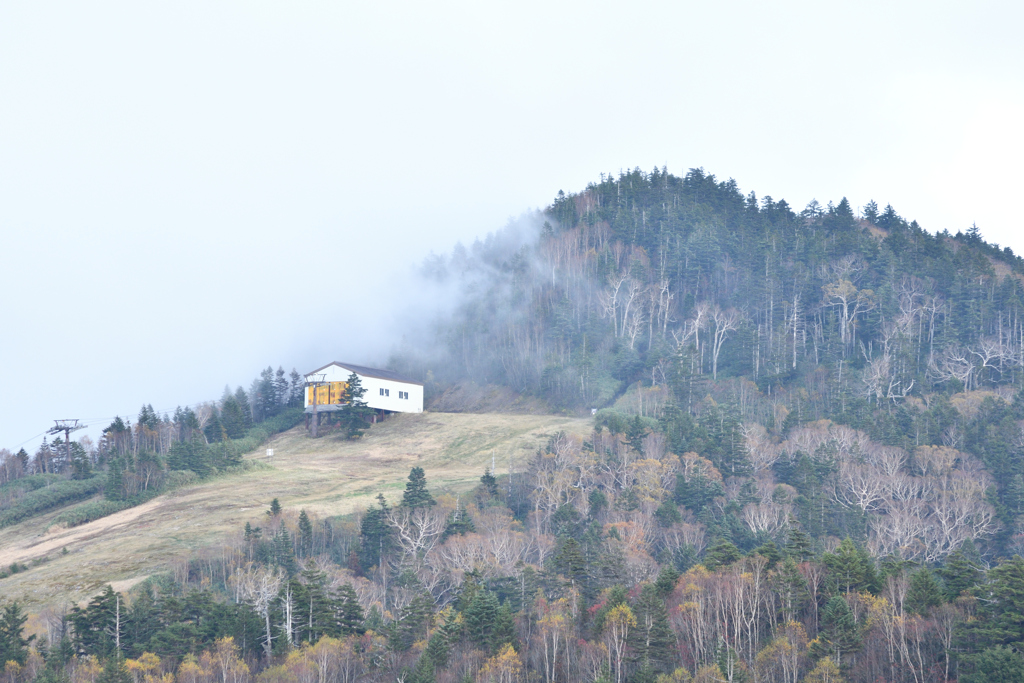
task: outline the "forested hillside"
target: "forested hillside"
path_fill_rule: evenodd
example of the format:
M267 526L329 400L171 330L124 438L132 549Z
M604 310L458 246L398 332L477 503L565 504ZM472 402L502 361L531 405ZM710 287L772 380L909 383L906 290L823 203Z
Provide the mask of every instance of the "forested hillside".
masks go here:
M143 405L135 422L117 416L104 428L97 444L88 436L66 443L59 437L50 442L45 437L32 456L22 448L16 453L0 447L0 528L82 501L89 501L64 511L53 523L64 526L78 526L143 502L166 491L211 475L244 467L243 457L272 435L292 427L301 420L304 380L294 369L287 377L282 367L275 372L269 365L252 383L248 392L239 386L233 393L226 386L222 399L178 408L171 414L159 415L151 405ZM16 564L0 573L17 572ZM87 500L101 494L103 499Z
M399 354L394 363L431 379L438 394L460 383L501 384L566 409L603 408L597 422L613 434L650 432L662 435L670 453L697 452L736 488L793 486L792 514L813 536L849 536L871 544L876 554L935 560L954 549L960 537L927 540L937 513L926 499L938 478L954 475L964 483L956 495L978 503L971 533L995 556L1016 550L1024 491L1024 417L1015 396L1024 378L1024 259L984 241L975 227L957 235L933 234L872 202L856 212L845 199L824 207L814 202L798 213L782 201L741 194L734 181L721 182L697 169L680 178L658 169L604 178L577 194L560 194L537 220L540 234L526 235L515 226L448 257L427 261L424 276L462 290L461 304L450 318L439 322L433 355ZM827 468L814 455L821 444L830 444ZM902 531L891 528L900 514L916 520ZM837 492L828 497L821 488L835 484ZM905 479L907 489L885 489ZM902 513L886 502L900 499Z
M659 170L608 177L483 241L426 262L423 286L453 298L457 305L393 356L392 367L424 378L435 410L473 410L497 396L507 405L595 416L585 429L553 432L542 447L483 471L473 494L441 492L416 465L405 482L380 485L377 501L357 517L327 518L272 502L229 538L122 595L111 588L86 606L46 615L47 642L24 643L17 606L0 618L0 648L10 679L154 683L394 681L413 683L943 682L1024 681L1024 394L1024 260L983 240L977 229L933 236L889 207L811 204L801 211L694 170L680 178ZM216 409L226 432L232 412L230 391Z

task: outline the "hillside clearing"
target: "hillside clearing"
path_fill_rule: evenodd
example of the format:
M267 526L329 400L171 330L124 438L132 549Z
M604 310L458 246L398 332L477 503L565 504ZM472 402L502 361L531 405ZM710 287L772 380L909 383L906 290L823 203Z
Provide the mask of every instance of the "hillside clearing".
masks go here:
M501 473L511 464L520 470L531 453L557 431L589 432L589 419L538 415L426 413L415 415L400 415L373 427L361 441L347 442L334 435L311 441L300 427L274 437L266 446L274 449L273 463L267 464L263 449L247 456L263 464L249 472L221 477L166 494L141 505L71 529L46 528L60 510L0 530L0 565L29 564L30 568L0 581L0 595L21 601L33 612L47 606L85 600L111 581L122 590L150 575L168 568L177 560L238 530L247 521L257 518L275 496L287 510L301 508L321 516L345 514L367 507L381 490L393 501L398 499L411 466L424 467L431 490L457 492L473 488L493 456Z

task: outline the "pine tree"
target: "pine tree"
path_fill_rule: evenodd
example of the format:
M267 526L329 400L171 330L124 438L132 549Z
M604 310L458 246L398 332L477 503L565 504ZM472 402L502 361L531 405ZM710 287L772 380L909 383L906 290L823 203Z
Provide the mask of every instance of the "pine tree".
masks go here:
M85 608L73 607L70 618L73 627L76 649L80 652L105 657L117 654L116 645L119 623L123 629L127 622L123 601L108 584L102 593L91 600Z
M811 651L812 656L819 658L826 656L832 657L841 666L843 662L843 658L859 650L862 643L862 636L849 605L843 597L838 595L830 598L822 611L821 622L821 627L818 638L812 642Z
M982 647L992 645L1012 645L1024 647L1024 558L1014 556L988 572L988 581L983 585L976 588L975 592L979 599L979 618L971 622L968 630Z
M829 579L834 592L848 593L852 591L865 590L877 590L877 576L873 561L867 553L854 545L851 539L847 537L840 544L834 553L825 553L822 557L822 561L829 570Z
M355 591L350 583L346 583L337 589L335 600L335 607L340 635L362 634L364 630L364 618L362 609L358 601Z
M638 624L630 633L631 644L637 660L642 666L658 672L670 672L672 665L672 649L675 642L675 637L669 624L665 600L655 584L645 584L633 608Z
M211 412L210 417L203 429L204 436L206 437L208 443L214 443L223 441L229 437L221 420L220 412L214 408Z
M953 601L963 593L970 590L976 586L983 576L977 557L977 553L972 542L968 540L958 549L948 556L943 566L937 572L942 579L946 590L946 600Z
M497 597L492 592L485 590L478 590L463 612L464 626L465 633L469 639L483 649L490 650L491 640L499 608Z
M1024 656L1020 651L1010 647L998 646L984 650L980 654L964 656L965 663L962 667L962 671L958 679L959 683L1019 683L1024 680Z
M798 562L804 561L813 557L813 542L809 535L799 528L791 527L789 532L785 549L787 554Z
M795 621L798 615L810 597L806 580L800 573L796 563L792 557L787 557L773 578L774 588L781 602L781 610L783 617L782 622Z
M72 479L79 480L89 479L92 475L92 465L86 452L82 445L77 442L71 442L71 457Z
M434 603L433 599L427 595L421 594L413 598L407 606L403 609L393 632L392 645L403 651L408 649L425 634L430 624Z
M435 666L443 669L447 666L453 642L457 637L459 628L458 613L449 607L439 613L440 623L430 638L425 651L430 657Z
M379 566L383 555L390 551L392 542L392 529L387 520L389 507L382 493L377 495L378 506L369 508L363 518L360 525L360 539L359 550L360 568L364 573L369 572L372 567Z
M0 614L0 662L14 661L20 665L24 665L28 654L28 648L35 636L23 637L24 626L27 621L27 615L23 613L19 604L15 601L4 606L3 610Z
M124 461L120 458L114 458L109 461L107 474L104 486L104 495L107 500L116 501L124 500L124 481L123 477Z
M507 644L513 643L515 638L515 625L512 611L508 601L506 600L502 604L497 611L490 640L491 648L491 653L497 653Z
M930 610L943 602L943 588L932 572L928 568L923 568L910 575L909 587L905 598L906 608L910 611L925 616Z
M405 680L409 683L435 683L436 679L436 674L435 672L436 666L432 658L428 652L424 652L419 659L415 667L409 673Z
M253 409L248 395L240 385L235 392L235 399L241 411L241 416L243 432L251 427L253 423Z
M743 558L742 554L736 546L731 542L725 539L721 539L709 548L706 553L702 563L708 570L714 571L721 567L729 565Z
M481 477L480 480L489 494L489 495L494 496L498 495L497 481L491 472L489 467Z
M402 505L409 508L422 507L428 507L436 504L436 502L426 488L426 479L424 471L421 467L413 467L410 472L403 497Z
M228 438L237 439L244 437L246 429L246 415L245 410L238 400L237 397L226 392L221 404L220 421L224 432Z
M298 522L300 556L305 556L312 552L313 544L313 528L306 511L302 508Z
M286 571L289 576L295 574L298 569L292 544L291 537L286 528L282 525L278 533L274 538L274 550L275 560L280 567Z
M119 656L112 656L107 658L102 672L96 680L96 683L132 683L132 679L127 669L124 659Z
M366 391L362 386L359 376L354 372L347 378L344 396L344 404L339 412L339 418L345 430L347 439L358 439L369 427L368 419L374 413L373 409L368 407L362 399Z

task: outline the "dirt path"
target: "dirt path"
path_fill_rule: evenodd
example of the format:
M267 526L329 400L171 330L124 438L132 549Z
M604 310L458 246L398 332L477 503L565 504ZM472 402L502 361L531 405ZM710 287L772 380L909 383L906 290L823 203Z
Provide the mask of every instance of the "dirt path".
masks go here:
M494 460L500 473L511 463L521 464L556 431L589 432L590 420L551 416L484 414L424 414L399 416L375 427L360 441L349 442L330 437L310 441L300 428L273 438L274 461L242 474L223 477L165 494L144 504L73 529L45 530L57 512L0 530L0 565L29 564L30 568L0 581L0 596L18 599L34 612L45 606L86 600L111 581L122 590L205 547L238 533L246 521L257 519L276 496L287 510L301 508L321 516L345 514L370 504L379 491L392 500L399 498L411 466L424 467L431 491L465 491L476 485L485 467Z

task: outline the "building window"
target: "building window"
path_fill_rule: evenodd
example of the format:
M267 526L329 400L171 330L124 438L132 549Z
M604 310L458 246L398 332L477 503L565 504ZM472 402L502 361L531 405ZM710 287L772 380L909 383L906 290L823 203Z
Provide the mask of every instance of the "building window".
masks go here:
M408 397L408 392L399 391L399 399L407 399Z
M384 394L386 397L389 396L389 389L384 389Z
M385 391L382 387L379 391L381 396L385 395Z

